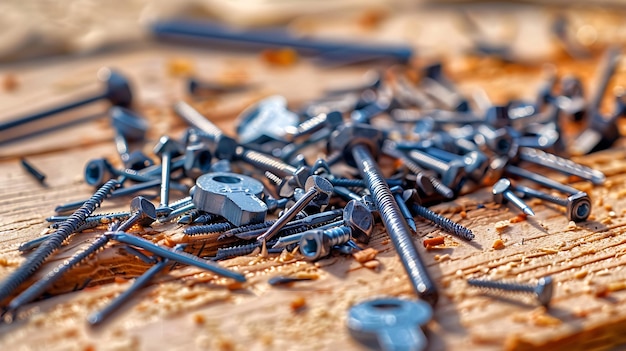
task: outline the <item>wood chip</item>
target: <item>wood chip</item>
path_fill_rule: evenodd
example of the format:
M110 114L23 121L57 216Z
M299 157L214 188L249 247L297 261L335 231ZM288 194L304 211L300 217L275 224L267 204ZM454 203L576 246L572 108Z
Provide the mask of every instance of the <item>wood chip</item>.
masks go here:
M362 263L373 260L376 256L378 252L376 249L372 248L367 248L367 249L353 253L353 256L357 262Z
M373 270L377 270L380 266L380 262L377 260L371 260L364 263L363 262L363 266L369 269Z
M586 270L580 270L574 274L574 277L577 279L581 279L585 278L588 274L588 271Z
M293 311L297 311L301 309L306 306L306 300L304 297L300 296L291 301L290 306Z
M438 236L440 237L430 238L424 239L423 242L424 247L429 248L440 245L443 245L445 241L444 237L442 236Z
M296 51L290 48L284 48L280 49L267 49L261 52L261 59L265 62L272 65L279 66L290 66L294 64L298 61L298 55Z
M170 76L178 77L183 76L189 76L193 74L195 70L195 66L193 61L188 59L182 58L174 58L167 61L167 71Z
M506 246L503 240L501 239L497 239L493 242L492 247L493 249L498 250L504 249Z
M499 221L495 223L494 226L497 231L502 231L509 227L510 222L508 221Z
M512 223L518 223L526 220L527 219L527 215L525 214L518 214L517 216L510 219L509 222Z
M8 73L10 74L8 74L4 76L3 85L4 90L7 92L15 91L19 86L19 83L16 76L13 74Z

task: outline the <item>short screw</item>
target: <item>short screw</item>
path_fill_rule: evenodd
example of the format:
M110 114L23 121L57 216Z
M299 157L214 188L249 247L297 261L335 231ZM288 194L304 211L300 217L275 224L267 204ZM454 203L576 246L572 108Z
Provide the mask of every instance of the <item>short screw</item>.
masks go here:
M548 306L553 294L553 282L552 277L548 276L539 279L537 285L527 285L511 283L496 281L484 280L468 279L467 282L470 286L508 291L534 294L541 305Z
M509 201L526 214L526 215L533 216L535 215L532 209L522 200L513 193L513 188L510 180L506 178L502 178L495 183L492 188L492 192L493 196L495 202L499 204L503 204Z
M322 177L313 175L308 178L305 185L307 190L305 194L286 212L263 234L256 239L259 241L266 241L270 239L288 222L295 217L298 212L299 212L317 196L329 196L332 194L333 188L332 184L326 179Z
M115 132L114 138L117 150L123 163L126 168L134 170L139 170L154 164L151 159L140 151L129 152L129 141L139 141L144 139L149 126L147 122L140 116L134 112L126 108L118 106L112 106L109 111L111 119L111 123Z
M306 260L310 261L314 261L327 256L330 252L332 247L338 245L348 242L352 237L352 231L350 227L343 226L326 230L314 230L305 232L300 240L300 251Z
M456 236L469 241L473 240L475 236L471 230L455 222L432 211L427 208L416 203L413 203L411 207L412 211L417 215L430 221L442 228L444 230Z
M166 136L162 136L154 149L154 153L162 157L162 161L161 190L160 195L161 203L159 207L169 207L169 201L170 176L171 172L171 159L182 152L180 145L174 140Z
M127 107L131 105L132 99L132 92L127 78L117 72L103 67L97 74L99 79L106 84L106 88L105 92L78 100L64 105L55 107L43 112L21 117L1 123L0 124L0 131L4 131L16 127L32 122L37 121L49 116L103 99L107 99L114 105Z
M243 161L255 167L259 167L280 177L285 177L292 176L298 187L304 187L306 181L310 173L310 168L303 166L297 168L285 163L281 160L257 151L252 150L248 150L242 147L238 147L236 151L237 157Z
M516 186L515 190L524 194L524 196L532 197L540 199L562 206L566 208L567 218L572 221L578 222L585 221L590 215L592 206L591 201L587 193L583 192L582 191L564 198L553 196L547 193L523 186Z
M327 113L322 113L303 122L297 126L293 127L289 126L285 128L286 135L290 141L312 134L322 129L327 126L334 128L343 122L343 118L340 112L334 111Z

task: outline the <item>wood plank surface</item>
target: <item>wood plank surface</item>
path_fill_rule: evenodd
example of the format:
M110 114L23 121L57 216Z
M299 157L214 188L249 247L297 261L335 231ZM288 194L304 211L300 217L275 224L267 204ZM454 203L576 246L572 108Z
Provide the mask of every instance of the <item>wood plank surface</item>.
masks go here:
M442 293L434 318L427 326L429 350L460 349L489 350L604 350L625 342L622 331L626 323L626 199L626 151L621 140L615 148L576 160L605 172L609 178L604 186L593 187L581 181L571 184L590 193L594 209L588 222L570 224L559 207L532 201L537 216L517 222L517 211L493 203L488 186L431 208L471 229L477 235L473 243L464 242L421 220L415 241ZM85 316L107 305L111 298L128 287L131 279L147 269L147 265L125 253L119 245L112 245L83 263L50 290L57 296L30 304L13 323L0 325L0 350L61 350L279 350L361 350L365 348L351 338L344 324L349 306L376 296L414 297L404 271L382 226L378 226L369 246L378 250L379 267L368 269L349 256L333 255L312 265L287 252L277 255L253 254L219 263L245 274L249 281L242 286L186 266L166 273L134 297L111 321L96 329L87 327ZM325 88L352 85L372 66L355 66L327 69L304 59L289 67L274 67L260 60L257 55L154 45L137 49L0 70L0 76L12 74L19 78L19 89L0 95L0 121L98 88L93 79L101 66L113 66L132 78L139 109L152 123L145 149L147 153L160 135L180 136L185 126L171 111L173 101L188 98L183 90L184 78L168 72L174 58L190 63L199 76L220 81L239 80L256 85L251 91L223 98L192 101L221 127L233 135L234 118L245 107L264 96L277 93L285 96L293 107L320 96ZM57 204L87 197L95 190L82 182L84 165L88 160L101 157L117 160L110 127L106 117L45 135L2 144L0 157L0 279L10 273L24 259L17 251L18 244L48 232L45 219ZM461 57L445 62L465 93L480 85L496 101L516 96L530 98L541 77L541 66L520 67L492 60ZM465 279L472 277L533 282L549 273L557 281L552 306L547 310L538 307L531 297L490 294L466 286ZM155 225L143 235L167 246L188 241L179 225ZM77 234L43 267L44 272L68 257L102 230ZM559 73L576 72L589 80L598 57L582 62L565 61L558 66ZM271 287L266 281L276 275L299 274L317 279L283 288ZM19 168L18 158L25 156L48 176L45 188ZM107 104L96 104L62 116L69 119L106 112ZM106 201L98 212L128 210L129 198ZM438 235L445 236L445 247L431 250L422 248L423 239ZM626 83L623 64L611 86ZM85 290L71 292L88 278L92 279ZM506 246L498 251L491 246L499 238ZM554 178L566 182L571 180L551 172ZM292 307L303 300L305 308ZM16 135L0 135L0 141Z

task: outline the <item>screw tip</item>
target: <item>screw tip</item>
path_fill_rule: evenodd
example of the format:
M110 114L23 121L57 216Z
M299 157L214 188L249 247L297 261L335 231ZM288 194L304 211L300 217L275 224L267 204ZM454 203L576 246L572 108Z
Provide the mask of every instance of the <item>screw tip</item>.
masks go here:
M523 207L523 211L526 215L531 216L535 216L535 214L533 210L529 207L525 207L524 209Z

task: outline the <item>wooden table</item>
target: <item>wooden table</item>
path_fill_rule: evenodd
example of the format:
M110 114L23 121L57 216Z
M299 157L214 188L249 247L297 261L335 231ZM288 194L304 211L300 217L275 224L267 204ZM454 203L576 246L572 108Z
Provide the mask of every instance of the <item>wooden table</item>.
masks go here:
M581 181L572 185L589 193L593 201L593 213L588 222L571 224L563 214L562 208L531 201L537 216L520 221L516 211L493 203L488 187L430 208L471 229L477 236L471 244L451 236L427 222L418 220L416 243L442 293L433 321L428 324L429 349L526 350L602 350L625 341L622 330L626 324L625 224L626 202L626 150L619 147L575 160L606 172L607 184L595 188ZM279 255L256 254L223 261L219 264L246 274L249 281L241 286L190 267L180 268L163 275L126 305L125 309L100 328L90 329L84 320L88 314L105 306L113 296L129 287L129 280L149 267L114 244L85 262L51 289L57 296L30 304L14 323L0 325L0 349L83 350L185 349L256 350L364 349L350 337L344 323L349 306L374 296L414 296L393 247L380 225L369 246L378 250L376 269L366 268L351 257L337 254L311 265L286 252ZM139 109L151 122L147 153L161 134L179 136L185 126L171 111L172 102L187 97L183 91L184 79L168 71L175 59L193 64L198 75L218 80L245 80L256 87L245 93L194 102L218 125L233 134L233 118L249 103L275 93L284 95L293 106L320 96L324 88L356 83L369 66L326 69L304 59L290 67L270 66L255 55L153 45L141 48L3 69L0 75L13 74L19 79L19 89L0 95L3 119L71 98L87 90L97 90L92 80L100 66L113 66L132 78ZM12 271L24 259L17 251L18 244L48 232L44 218L51 215L56 204L88 197L94 190L81 180L85 162L97 157L117 158L107 117L48 134L5 144L0 149L0 278ZM480 84L494 97L507 97L512 90L530 98L540 77L538 67L522 69L488 59L455 58L448 62L453 78L462 79L465 92ZM538 308L531 297L487 294L466 286L465 279L475 277L533 282L548 274L557 281L551 309ZM185 241L180 225L155 225L143 234L166 246ZM94 238L101 230L77 234L43 267L45 272ZM280 289L266 284L270 277L290 274L306 275L317 279ZM19 167L18 158L25 156L48 176L43 187ZM580 63L565 62L559 69L587 75L594 70L594 60ZM108 105L101 103L64 115L64 119L103 113ZM99 212L126 210L130 199L106 200ZM421 243L425 237L444 235L445 247L426 251ZM506 246L498 251L491 247L496 239L502 239ZM84 290L72 291L89 277L91 281ZM614 83L624 83L621 72ZM567 181L565 177L550 173L558 180Z

